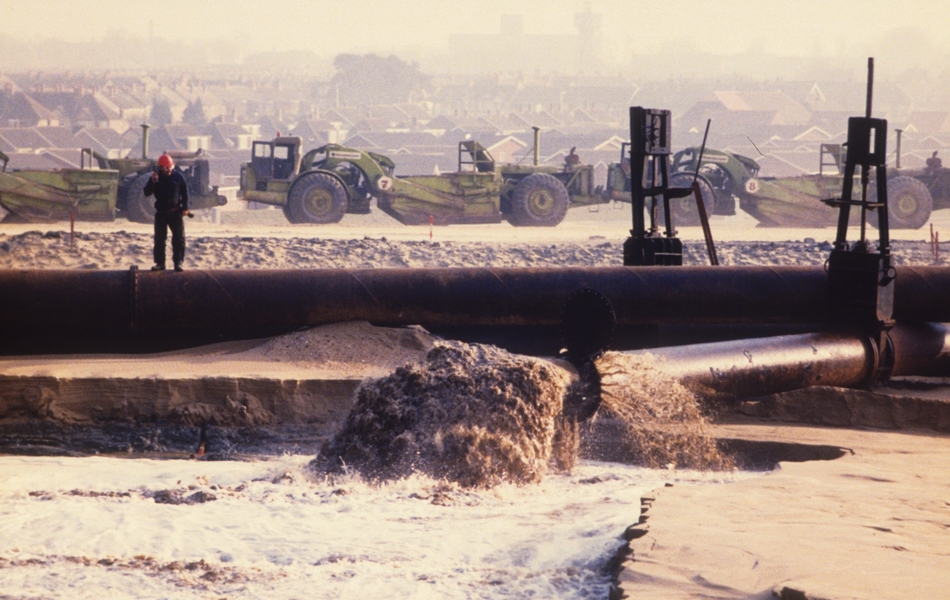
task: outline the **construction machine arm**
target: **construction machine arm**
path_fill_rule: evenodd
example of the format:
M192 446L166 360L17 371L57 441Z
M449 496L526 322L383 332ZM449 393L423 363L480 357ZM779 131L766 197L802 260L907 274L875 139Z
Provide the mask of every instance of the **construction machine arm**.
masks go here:
M391 184L392 174L395 164L392 160L385 156L356 149L344 147L336 144L329 144L307 152L303 159L300 172L316 169L335 172L339 169L347 168L351 166L360 170L374 192L387 190Z

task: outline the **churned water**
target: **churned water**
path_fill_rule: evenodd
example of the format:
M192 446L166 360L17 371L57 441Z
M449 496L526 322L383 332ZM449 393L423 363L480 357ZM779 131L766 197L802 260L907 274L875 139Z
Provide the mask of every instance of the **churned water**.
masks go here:
M724 483L746 476L732 471L680 471L677 467L726 468L730 465L708 460L716 445L703 433L704 417L687 391L672 387L646 364L613 370L634 382L610 379L604 407L628 424L622 440L640 461L667 468L652 469L607 462L556 460L558 439L576 453L576 437L558 434L564 400L576 380L569 369L486 346L440 343L418 364L401 367L388 377L364 384L350 417L317 458L302 455L247 461L164 460L105 457L0 457L0 588L4 598L333 598L607 598L611 581L610 563L623 543L624 529L640 520L641 498L669 483Z
M92 457L6 457L0 457L0 588L12 598L437 598L606 598L611 580L605 567L622 542L622 532L640 517L640 498L666 483L724 483L746 475L646 469L613 463L580 462L570 474L550 474L534 485L501 484L489 489L472 490L419 475L372 485L355 476L315 477L308 456L286 456L274 460L213 462Z

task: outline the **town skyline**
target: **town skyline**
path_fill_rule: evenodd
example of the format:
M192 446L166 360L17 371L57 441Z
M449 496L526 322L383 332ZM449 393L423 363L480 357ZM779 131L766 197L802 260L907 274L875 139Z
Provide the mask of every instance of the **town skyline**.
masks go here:
M418 63L424 71L439 73L471 73L514 70L530 72L593 73L644 72L650 76L691 77L717 70L755 77L790 77L786 63L811 63L811 70L826 68L832 73L861 71L852 66L860 56L876 56L884 78L916 69L939 75L950 52L950 22L939 16L939 6L915 0L898 5L878 0L824 3L813 0L795 2L732 0L717 2L674 0L662 4L608 0L520 0L513 2L487 0L473 5L427 2L393 5L371 0L343 4L319 0L285 2L275 7L245 0L154 3L102 1L90 5L54 0L38 0L32 3L10 3L0 8L0 69L100 68L241 66L331 72L333 57L341 53L393 55ZM562 54L542 60L553 49Z

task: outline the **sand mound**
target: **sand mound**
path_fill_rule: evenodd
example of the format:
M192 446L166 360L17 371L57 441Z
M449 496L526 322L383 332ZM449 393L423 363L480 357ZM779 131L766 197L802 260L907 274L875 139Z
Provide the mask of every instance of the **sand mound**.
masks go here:
M734 461L720 451L709 431L709 419L696 395L660 369L653 356L607 352L594 362L601 379L601 415L619 418L624 424L624 452L630 460L642 465L654 468L667 466L717 470L734 468Z
M264 360L291 362L307 366L334 366L352 364L372 365L378 369L389 371L406 363L417 361L421 354L432 348L434 338L420 327L394 328L375 327L367 322L349 322L326 325L279 336L265 341L256 350Z
M516 355L491 346L439 342L421 363L401 367L388 377L365 384L358 391L357 402L340 432L323 447L311 466L327 474L354 470L371 479L400 478L418 471L468 487L490 487L505 481L520 484L539 482L549 466L558 415L572 378L571 372L539 359Z

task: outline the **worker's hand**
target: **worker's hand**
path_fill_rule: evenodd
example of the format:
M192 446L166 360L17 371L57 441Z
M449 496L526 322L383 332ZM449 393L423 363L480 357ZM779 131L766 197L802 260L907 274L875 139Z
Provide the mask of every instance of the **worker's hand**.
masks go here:
M183 216L185 216L189 218L193 218L194 216L194 214L189 210L183 210L182 212Z
M159 176L157 171L153 171L152 176L151 174L151 179L153 182L157 182Z

